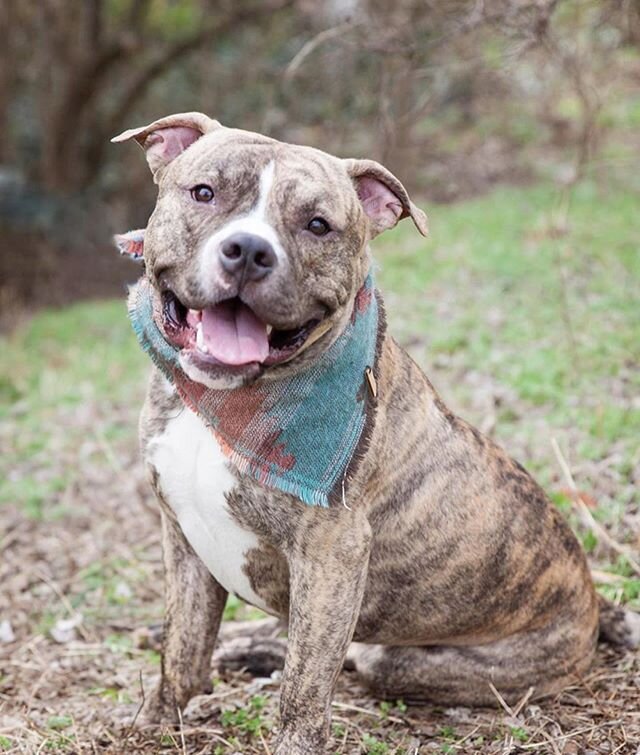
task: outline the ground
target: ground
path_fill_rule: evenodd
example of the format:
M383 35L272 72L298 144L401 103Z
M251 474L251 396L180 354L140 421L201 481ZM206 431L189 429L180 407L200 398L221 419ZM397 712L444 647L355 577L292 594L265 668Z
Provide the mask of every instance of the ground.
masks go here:
M196 698L184 713L180 729L136 731L130 725L160 670L155 638L162 613L163 588L157 513L136 452L136 415L143 396L148 365L129 331L123 300L84 304L34 316L3 341L0 374L0 543L0 751L23 753L269 753L270 729L277 726L278 680L212 671L213 694ZM612 599L640 609L639 537L640 425L640 277L635 198L618 185L584 182L569 196L548 185L500 190L480 199L432 209L432 239L425 241L407 223L375 244L379 281L385 293L392 329L426 370L450 407L502 443L539 478L575 529L589 554L598 588ZM448 709L379 703L368 696L350 672L342 673L334 702L332 753L379 755L397 753L637 753L640 740L640 654L602 646L592 672L556 698L532 704L526 698L514 709ZM232 600L227 609L227 621L258 618L260 613Z

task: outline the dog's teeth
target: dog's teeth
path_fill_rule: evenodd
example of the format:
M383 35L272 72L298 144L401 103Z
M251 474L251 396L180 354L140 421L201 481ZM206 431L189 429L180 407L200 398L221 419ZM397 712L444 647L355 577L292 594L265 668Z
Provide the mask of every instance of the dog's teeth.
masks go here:
M266 326L266 330L267 336L270 336L273 329L273 326L267 324Z
M204 341L203 331L201 322L199 322L196 329L196 344L199 350L204 353L208 353L207 347Z

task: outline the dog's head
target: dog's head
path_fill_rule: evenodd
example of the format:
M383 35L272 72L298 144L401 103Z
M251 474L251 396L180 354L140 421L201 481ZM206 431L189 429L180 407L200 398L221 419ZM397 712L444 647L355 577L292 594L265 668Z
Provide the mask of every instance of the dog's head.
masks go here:
M426 216L411 201L402 184L384 167L371 160L340 159L312 148L286 144L256 133L228 128L200 113L175 114L122 134L113 141L135 140L142 146L159 189L158 200L147 227L144 242L146 273L162 298L165 336L180 349L181 367L193 380L215 388L232 387L260 377L276 376L299 369L332 345L348 321L354 299L369 269L368 240L409 216L424 235L427 231Z

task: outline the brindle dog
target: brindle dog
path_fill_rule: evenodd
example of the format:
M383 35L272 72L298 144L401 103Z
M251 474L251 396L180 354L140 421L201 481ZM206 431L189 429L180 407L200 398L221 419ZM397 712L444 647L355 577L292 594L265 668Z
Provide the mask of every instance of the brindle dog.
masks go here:
M532 686L537 697L556 692L586 671L593 657L600 622L610 636L632 645L639 637L637 617L598 603L584 554L565 521L530 475L489 439L449 411L424 374L389 334L384 334L376 367L376 408L343 504L323 509L264 486L233 468L213 435L155 370L141 418L142 450L161 509L166 580L166 617L161 681L144 710L146 721L176 720L178 709L209 686L210 662L228 592L288 621L288 644L281 690L281 719L275 753L297 755L322 753L328 737L332 691L352 640L354 662L361 679L379 696L467 705L495 703L494 686L507 701L518 701ZM201 113L176 114L118 136L115 142L133 138L143 147L160 192L144 241L145 274L164 298L167 336L180 348L182 369L194 380L214 388L229 388L255 380L275 381L319 360L344 327L371 262L368 241L406 216L426 235L426 218L391 172L371 160L340 159L311 148L285 144L255 133L226 128ZM323 321L323 334L283 362L255 357L256 346L222 345L198 332L203 314L235 296L266 329L271 354L275 335L300 338L308 322Z

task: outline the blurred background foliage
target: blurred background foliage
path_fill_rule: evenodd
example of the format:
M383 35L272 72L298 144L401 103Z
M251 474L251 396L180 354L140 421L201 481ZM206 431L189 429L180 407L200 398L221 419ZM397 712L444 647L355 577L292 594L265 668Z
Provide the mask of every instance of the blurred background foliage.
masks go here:
M5 326L35 304L64 304L75 299L119 293L128 271L109 252L109 234L145 224L155 193L143 162L131 149L112 146L108 139L119 131L171 112L199 109L230 125L261 131L280 139L310 144L341 155L371 156L384 162L426 200L446 202L481 194L499 183L528 184L541 179L570 188L588 171L598 182L639 186L640 175L633 163L640 140L640 0L404 0L329 0L320 3L309 0L11 0L0 4L0 27L6 30L0 50L0 230L4 245L0 261L0 306Z

